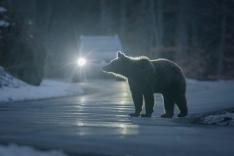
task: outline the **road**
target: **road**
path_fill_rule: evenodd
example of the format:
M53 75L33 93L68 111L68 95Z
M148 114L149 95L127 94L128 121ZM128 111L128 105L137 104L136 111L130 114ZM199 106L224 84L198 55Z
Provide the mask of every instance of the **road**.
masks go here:
M234 127L222 127L195 125L185 122L187 120L169 119L162 119L158 117L163 111L163 105L161 97L156 95L157 104L155 107L154 117L150 119L134 118L127 117L127 114L133 111L133 106L128 87L125 82L103 81L94 81L96 82L83 83L82 86L91 92L85 95L24 102L8 103L0 105L0 143L14 143L22 145L28 145L43 149L60 149L70 154L105 155L126 155L169 156L174 155L187 156L206 155L219 156L234 155ZM208 111L212 111L216 109L228 107L231 102L230 95L225 94L223 100L223 104L217 105L218 102L220 103L220 98L217 103L218 97L212 97L205 98L205 96L212 96L215 92L210 92L208 86L207 91L196 89L190 86L188 95L189 101L190 114L201 113ZM204 95L204 98L200 98L196 100L200 95ZM210 107L213 105L217 107Z

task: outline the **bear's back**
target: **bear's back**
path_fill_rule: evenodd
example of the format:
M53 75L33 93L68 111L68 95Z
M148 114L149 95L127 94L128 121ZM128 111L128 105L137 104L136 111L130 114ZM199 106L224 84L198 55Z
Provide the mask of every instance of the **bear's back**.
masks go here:
M152 62L154 66L158 71L164 72L183 73L182 69L174 62L167 59L160 59L162 58L159 59L151 60L151 64Z
M174 86L174 84L179 84L179 89L180 87L185 88L185 78L182 69L175 63L167 59L154 59L156 60L151 60L151 62L153 65L155 69L155 74L154 72L156 83L157 86L161 86L163 88L172 88L169 86Z

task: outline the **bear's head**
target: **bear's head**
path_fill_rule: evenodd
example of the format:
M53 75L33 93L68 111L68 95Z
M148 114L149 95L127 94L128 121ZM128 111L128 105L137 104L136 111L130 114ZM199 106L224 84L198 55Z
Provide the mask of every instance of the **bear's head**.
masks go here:
M109 73L117 74L127 77L128 70L130 61L128 57L129 56L127 56L123 53L118 51L117 56L115 59L111 60L111 62L107 65L103 67L103 71Z
M146 56L132 57L128 56L121 52L117 52L117 57L111 61L108 65L104 66L103 69L104 72L113 74L118 77L125 78L127 78L143 80L146 75L152 74L154 71L154 67L152 63L150 62L149 58L145 57Z

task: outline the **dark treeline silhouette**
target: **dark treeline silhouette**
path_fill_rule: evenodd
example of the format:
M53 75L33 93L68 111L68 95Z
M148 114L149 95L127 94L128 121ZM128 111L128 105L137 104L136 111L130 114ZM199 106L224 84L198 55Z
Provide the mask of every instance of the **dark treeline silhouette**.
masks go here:
M32 45L40 45L40 48L45 47L40 56L42 59L36 60L37 67L43 67L43 59L46 59L47 72L51 72L48 67L54 66L61 62L65 63L71 61L71 58L76 54L79 47L79 35L119 35L121 41L126 53L133 56L144 55L154 58L162 57L171 59L175 61L183 67L187 76L192 78L203 79L229 79L234 77L234 35L233 31L234 27L234 0L129 0L63 0L59 1L53 0L1 0L0 5L8 9L8 15L14 29L7 30L15 35L15 28L19 31L22 29L31 31L23 31L20 33L35 34L35 43ZM23 52L18 51L11 56L16 60L20 59ZM4 49L0 54L8 53L9 49ZM6 64L5 59L1 59L0 65ZM39 50L33 50L35 54ZM15 64L11 62L11 66Z

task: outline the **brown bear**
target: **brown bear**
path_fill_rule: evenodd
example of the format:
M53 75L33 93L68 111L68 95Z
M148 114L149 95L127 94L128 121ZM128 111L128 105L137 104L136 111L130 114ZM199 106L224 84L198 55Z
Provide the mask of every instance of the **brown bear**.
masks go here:
M174 104L176 103L180 111L177 117L182 117L186 116L188 112L185 93L186 93L186 82L185 77L181 68L175 63L169 60L165 59L159 59L151 60L145 56L135 57L131 57L124 54L118 51L117 58L113 59L109 64L103 67L103 71L108 73L112 73L116 75L120 75L126 77L128 81L132 96L135 107L135 112L128 115L135 117L139 117L142 110L143 101L143 97L145 102L145 107L146 113L140 115L143 117L151 117L153 112L154 100L153 93L160 93L163 95L164 99L165 114L161 115L161 117L166 118L172 118L174 113Z

